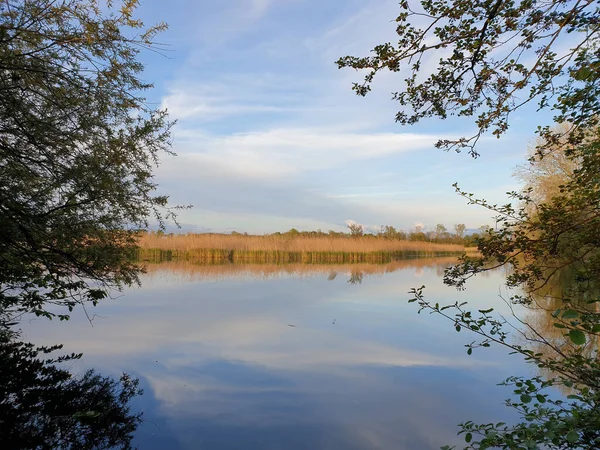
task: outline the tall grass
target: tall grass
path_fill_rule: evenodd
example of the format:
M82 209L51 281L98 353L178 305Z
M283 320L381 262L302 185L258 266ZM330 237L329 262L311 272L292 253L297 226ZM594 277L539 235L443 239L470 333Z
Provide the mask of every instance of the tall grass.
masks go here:
M141 234L138 243L139 248L138 259L154 261L173 260L184 260L210 264L218 264L227 261L237 263L257 262L268 263L349 263L372 262L385 263L397 259L432 256L455 255L463 253L466 249L460 245L410 241L388 240L371 236L355 237L333 237L329 236L317 237L275 235L257 236L214 234L175 234L171 235Z

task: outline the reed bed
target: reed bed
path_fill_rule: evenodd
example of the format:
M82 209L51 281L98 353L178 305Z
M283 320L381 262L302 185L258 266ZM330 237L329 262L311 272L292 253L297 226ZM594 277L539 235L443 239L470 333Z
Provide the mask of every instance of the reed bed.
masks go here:
M299 263L306 264L341 263L387 263L394 260L410 258L457 255L465 251L464 246L453 244L440 244L425 242L387 240L374 237L315 237L275 235L257 236L212 234L159 235L155 234L145 234L140 236L138 243L138 260L160 262L161 261L180 260L206 264L217 264L225 262L242 263L252 262L286 264Z

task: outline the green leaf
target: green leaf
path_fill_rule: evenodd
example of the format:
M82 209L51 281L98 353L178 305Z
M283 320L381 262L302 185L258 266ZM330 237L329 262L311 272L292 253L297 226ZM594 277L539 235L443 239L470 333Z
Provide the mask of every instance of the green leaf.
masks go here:
M90 419L95 418L100 416L100 413L96 411L82 411L74 413L72 417L78 419Z
M469 355L473 354L472 353L472 348L468 348L467 353Z
M600 324L597 324L592 327L592 332L595 333L600 333Z
M521 402L526 404L531 402L532 398L530 395L526 394L523 394L520 396Z
M576 345L584 345L586 342L586 337L584 332L580 330L571 330L568 335L571 341Z
M467 433L465 436L465 440L468 444L469 443L472 441L472 435L471 433Z
M536 399L537 399L539 403L545 403L546 401L546 399L544 395L538 394L536 395Z
M592 74L592 70L588 67L583 67L581 68L575 72L573 76L576 80L583 81L588 79Z
M567 310L562 314L562 318L565 319L574 319L579 317L579 313L573 310Z
M566 436L566 440L570 443L573 443L579 440L579 435L575 430L571 430Z

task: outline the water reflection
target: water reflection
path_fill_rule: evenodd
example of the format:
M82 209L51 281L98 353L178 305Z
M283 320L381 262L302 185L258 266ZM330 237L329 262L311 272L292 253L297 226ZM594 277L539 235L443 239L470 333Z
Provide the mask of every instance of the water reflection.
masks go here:
M464 351L465 336L451 333L447 324L435 316L421 317L406 301L410 287L426 284L429 299L446 303L458 297L475 305L490 303L503 281L501 272L473 280L466 292L458 292L442 286L440 276L451 259L395 262L390 265L314 266L196 266L173 263L150 267L141 289L130 290L121 298L103 302L97 309L93 329L82 314L67 323L33 322L26 330L29 339L60 342L86 355L77 371L93 365L108 373L133 372L146 392L134 404L146 417L134 439L139 448L222 449L432 449L462 441L455 437L458 421L475 418L490 421L511 420L502 402L507 393L494 385L506 376L526 370L519 361L498 349L468 357Z
M414 271L415 275L423 274L423 269L434 269L438 277L443 276L444 269L458 260L454 257L447 257L443 258L430 258L398 260L383 264L360 263L346 264L221 264L210 265L198 264L182 261L170 261L144 266L147 273L147 280L167 274L171 281L217 281L235 279L259 279L296 278L321 278L325 276L329 282L335 279L340 275L345 277L350 284L361 284L364 277L380 276L401 270L407 270ZM486 272L481 276L487 276Z
M581 355L587 359L594 359L598 357L600 346L600 335L588 334L584 345L575 345L567 335L567 330L556 326L561 320L557 310L573 309L582 314L591 315L586 320L591 320L591 316L600 316L600 304L597 300L600 296L600 287L596 280L587 280L584 284L579 277L578 267L570 266L557 269L548 269L542 283L530 292L527 298L531 301L524 319L528 326L523 330L522 341L535 352L543 354L547 359L552 360L562 359L570 355ZM557 375L547 371L542 371L542 376L552 377Z
M130 412L130 400L140 394L137 381L123 374L118 381L89 370L75 377L68 369L69 364L78 359L80 355L55 355L61 346L40 347L21 341L16 333L2 326L0 330L0 441L3 449L130 449L133 435L141 421L141 414Z

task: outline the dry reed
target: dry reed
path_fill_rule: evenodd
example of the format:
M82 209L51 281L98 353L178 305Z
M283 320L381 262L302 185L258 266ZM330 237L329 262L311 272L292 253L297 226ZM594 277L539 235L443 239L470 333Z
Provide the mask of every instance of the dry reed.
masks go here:
M283 235L279 236L275 235L255 236L216 234L176 234L170 235L144 234L139 237L138 245L144 249L154 249L187 251L201 249L208 249L234 251L264 251L271 252L275 251L290 252L334 252L357 253L409 251L432 252L454 252L459 253L464 251L464 246L455 244L440 244L428 242L389 240L373 237L309 237L301 236L293 237Z

